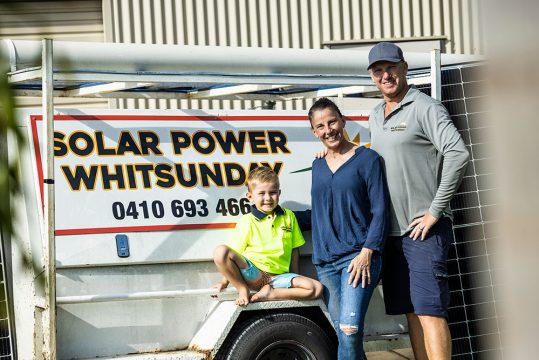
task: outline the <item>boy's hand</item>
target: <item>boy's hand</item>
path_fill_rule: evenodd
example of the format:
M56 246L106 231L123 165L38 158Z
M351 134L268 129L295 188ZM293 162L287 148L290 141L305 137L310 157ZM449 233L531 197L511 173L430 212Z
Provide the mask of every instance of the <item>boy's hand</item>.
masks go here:
M211 287L212 289L216 289L218 293L219 292L220 292L227 288L228 284L228 282L219 282ZM212 295L212 297L217 297L217 295Z

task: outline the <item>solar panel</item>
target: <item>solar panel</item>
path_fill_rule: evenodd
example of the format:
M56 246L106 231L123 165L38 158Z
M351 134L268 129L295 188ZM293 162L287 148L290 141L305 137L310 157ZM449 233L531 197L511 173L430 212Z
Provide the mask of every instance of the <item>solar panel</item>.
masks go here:
M5 271L5 256L3 243L5 239L2 235L2 244L0 244L0 360L8 360L14 359L12 344L12 320L10 316L11 313L9 307L11 303L11 299L8 298L8 292Z
M502 351L495 285L496 260L495 256L496 188L494 160L489 149L489 126L488 115L484 100L485 93L481 66L461 66L442 71L442 101L448 110L471 155L471 160L461 184L451 203L454 216L454 229L455 241L451 246L448 264L451 295L448 321L453 341L453 359L463 360L474 359L484 359L495 360L501 358ZM430 86L418 86L418 89L430 95Z

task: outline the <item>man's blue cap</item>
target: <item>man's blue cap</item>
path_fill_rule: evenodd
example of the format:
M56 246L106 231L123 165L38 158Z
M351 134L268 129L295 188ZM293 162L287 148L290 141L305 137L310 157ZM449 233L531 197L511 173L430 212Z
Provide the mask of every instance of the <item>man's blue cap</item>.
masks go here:
M369 64L368 69L375 63L381 61L385 61L397 63L397 62L404 61L403 53L400 47L393 43L387 42L380 42L371 49L369 53Z

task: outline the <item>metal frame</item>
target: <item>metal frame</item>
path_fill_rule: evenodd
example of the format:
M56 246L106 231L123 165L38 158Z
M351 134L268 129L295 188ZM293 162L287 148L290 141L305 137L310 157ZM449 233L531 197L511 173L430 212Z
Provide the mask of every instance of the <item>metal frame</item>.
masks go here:
M244 48L191 46L61 42L53 44L57 55L54 68L53 97L96 98L121 98L144 99L152 98L185 100L196 99L287 101L323 96L372 96L377 93L363 62L367 57L357 51L341 50L337 52L329 50ZM5 47L9 56L11 71L8 75L16 94L22 96L42 96L41 81L44 72L35 60L38 47L37 42L18 40L3 40L0 45ZM444 54L437 54L437 60L420 53L405 53L409 66L409 83L418 85L431 82L429 66L437 61L439 65L450 65L481 60L473 56ZM116 52L123 52L125 60L120 62Z
M92 73L74 74L58 71L54 71L54 81L63 84L54 88L54 97L109 98L158 98L162 97L181 99L222 99L239 95L245 96L249 94L260 95L272 95L271 90L286 90L291 93L295 88L296 94L300 94L303 87L310 87L325 91L323 96L331 96L341 91L329 89L348 88L343 92L350 95L376 91L371 79L361 76L308 76L280 75L276 76L262 75L237 75L201 74L156 74ZM14 90L16 95L42 97L42 90L36 86L36 81L42 77L42 69L27 70L9 74L9 82L15 86ZM426 84L430 82L430 75L410 73L409 84ZM278 95L272 96L277 100L284 100L300 98L318 97L318 93L309 91L302 95L292 96L285 93L281 99ZM176 91L174 85L178 87L187 84L192 85L192 90ZM161 84L169 84L168 91L162 90ZM141 93L147 94L142 97Z
M45 301L47 305L45 309L44 318L44 353L46 358L52 360L56 359L56 272L55 223L55 200L54 177L54 121L53 117L54 113L53 88L54 79L53 76L53 55L52 40L48 39L43 39L43 45L42 60L43 64L42 69L43 77L42 88L43 94L42 98L43 116L44 125L43 130L44 147L46 148L46 159L44 169L44 242L44 257L46 285L45 288Z

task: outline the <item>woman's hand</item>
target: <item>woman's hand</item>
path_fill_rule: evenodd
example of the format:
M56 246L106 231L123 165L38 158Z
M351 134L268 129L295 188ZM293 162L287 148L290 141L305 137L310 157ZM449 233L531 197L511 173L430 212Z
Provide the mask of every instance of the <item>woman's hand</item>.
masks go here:
M362 288L364 288L371 283L371 277L370 268L372 255L375 250L369 249L364 247L360 252L351 262L347 270L350 274L348 284L353 284L351 285L355 288L358 284L361 278Z

